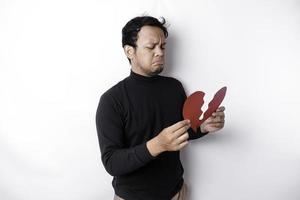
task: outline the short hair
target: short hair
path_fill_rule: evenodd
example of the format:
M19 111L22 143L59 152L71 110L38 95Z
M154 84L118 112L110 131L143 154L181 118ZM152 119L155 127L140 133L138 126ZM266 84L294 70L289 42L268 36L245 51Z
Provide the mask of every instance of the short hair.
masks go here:
M158 19L151 16L139 16L132 19L123 27L122 32L122 47L126 46L124 45L129 45L135 48L136 46L137 37L138 33L144 25L145 26L152 26L160 28L163 32L165 37L167 38L168 36L168 31L165 25L166 24L166 20L162 17L160 22Z

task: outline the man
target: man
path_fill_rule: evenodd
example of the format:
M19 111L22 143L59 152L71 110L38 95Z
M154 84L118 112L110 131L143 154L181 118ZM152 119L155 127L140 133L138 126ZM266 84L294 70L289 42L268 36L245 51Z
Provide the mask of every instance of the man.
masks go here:
M131 71L129 76L118 83L107 91L101 96L96 115L96 121L102 161L106 170L114 177L112 182L115 192L114 199L137 200L186 200L186 186L183 180L183 169L180 159L180 151L188 144L188 140L200 138L208 133L221 129L224 125L224 107L220 107L213 115L203 123L196 133L191 129L189 120L183 120L182 110L186 95L180 82L176 79L159 75L163 70L164 66L166 39L168 35L164 18L161 23L158 19L149 16L135 17L127 23L122 30L122 41L124 51L131 65Z

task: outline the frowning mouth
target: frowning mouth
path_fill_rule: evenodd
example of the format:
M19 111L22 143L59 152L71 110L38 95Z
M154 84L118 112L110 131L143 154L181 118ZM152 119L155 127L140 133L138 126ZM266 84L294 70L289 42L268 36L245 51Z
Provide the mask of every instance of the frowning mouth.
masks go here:
M153 62L153 65L161 65L165 64L161 61L156 61L158 62Z

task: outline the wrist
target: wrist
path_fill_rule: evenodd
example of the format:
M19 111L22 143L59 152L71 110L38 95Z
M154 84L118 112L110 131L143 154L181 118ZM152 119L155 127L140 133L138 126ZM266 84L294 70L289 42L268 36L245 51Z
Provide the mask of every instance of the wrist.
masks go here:
M155 137L153 138L146 143L146 145L150 154L154 157L158 156L160 153L164 152L163 148L162 147L159 143L157 139L157 137Z

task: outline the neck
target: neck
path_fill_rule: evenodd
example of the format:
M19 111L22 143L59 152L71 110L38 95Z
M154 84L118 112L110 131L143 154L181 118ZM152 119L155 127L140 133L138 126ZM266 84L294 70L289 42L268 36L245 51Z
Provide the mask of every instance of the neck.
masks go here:
M150 77L152 76L146 73L142 70L140 68L132 66L131 69L134 73L135 73L143 76Z

